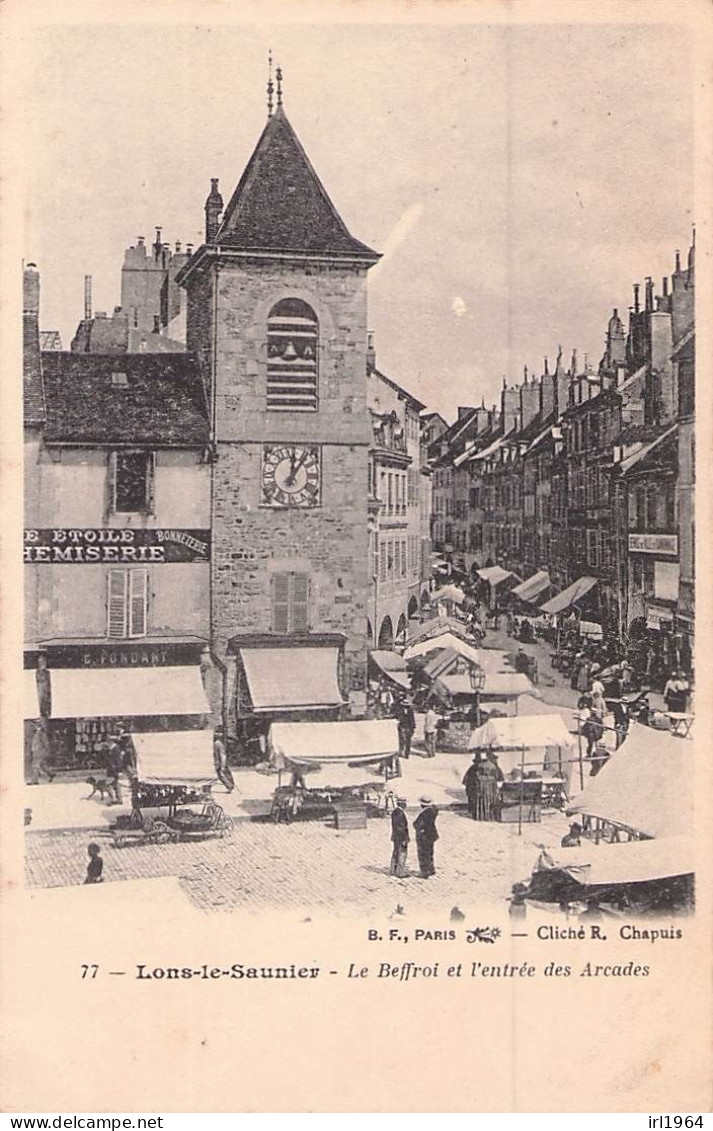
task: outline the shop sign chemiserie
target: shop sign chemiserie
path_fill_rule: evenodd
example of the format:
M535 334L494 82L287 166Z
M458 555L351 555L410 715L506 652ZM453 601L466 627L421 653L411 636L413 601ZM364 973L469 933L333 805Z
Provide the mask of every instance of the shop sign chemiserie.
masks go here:
M210 530L204 529L37 528L24 530L23 562L30 564L137 564L208 561L210 557Z

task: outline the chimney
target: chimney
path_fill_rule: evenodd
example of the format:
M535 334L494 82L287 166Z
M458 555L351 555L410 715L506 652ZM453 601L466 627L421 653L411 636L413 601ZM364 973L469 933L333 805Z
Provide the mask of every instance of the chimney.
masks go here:
M527 367L525 373L525 381L519 391L519 404L521 423L521 428L525 429L538 413L540 406L540 390L539 386L535 381L529 382L528 378Z
M26 265L23 274L23 314L33 314L39 318L40 292L40 277L35 263L31 262Z
M145 244L145 237L142 235L137 237L137 245L139 248L143 248Z
M181 242L180 240L176 240L175 245L175 254L177 255L181 253Z
M501 416L504 433L506 433L517 427L517 422L519 417L520 399L520 390L516 387L509 388L505 384L501 393Z
M653 281L651 277L646 277L645 282L645 310L648 312L652 312L654 308Z
M92 316L92 277L89 275L85 275L84 282L84 319L87 321L91 320Z
M367 367L375 369L376 365L375 338L375 334L373 330L369 330L367 333L367 346L366 355Z
M211 178L211 190L205 204L205 236L207 244L213 242L220 226L221 217L223 210L223 199L218 189L219 182L218 178Z
M664 276L662 282L663 296L668 297L668 285L669 279L668 281L668 276Z
M157 314L153 314L153 333L159 336L161 332L160 321L160 316Z
M677 274L681 272L681 254L678 248L675 252L675 271Z
M633 287L634 303L634 313L638 315L640 308L640 285L635 283Z
M186 246L186 254L190 257L193 253L193 244L189 243Z
M553 413L555 406L555 375L549 373L548 359L544 358L544 371L541 377L539 388L539 410L541 418L543 422Z
M163 246L161 237L162 229L157 226L156 229L156 234L155 241L153 245L153 250L156 261L158 261L162 251Z

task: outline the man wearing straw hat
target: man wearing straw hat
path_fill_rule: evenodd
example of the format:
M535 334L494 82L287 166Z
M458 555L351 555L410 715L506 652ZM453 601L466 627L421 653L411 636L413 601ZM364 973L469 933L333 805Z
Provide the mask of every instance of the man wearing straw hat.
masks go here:
M406 810L407 801L405 797L396 797L397 804L391 815L391 839L393 847L390 868L390 874L399 878L404 878L408 875L406 865L409 841L409 828L405 810Z

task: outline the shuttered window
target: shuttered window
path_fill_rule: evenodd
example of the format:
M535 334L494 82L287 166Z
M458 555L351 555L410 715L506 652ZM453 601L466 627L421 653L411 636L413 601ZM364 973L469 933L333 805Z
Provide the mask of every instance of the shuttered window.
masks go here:
M290 298L277 303L272 309L268 318L267 333L267 408L273 410L311 412L317 410L317 394L319 327L315 312L302 300Z
M279 635L308 633L309 629L309 578L307 574L297 573L279 573L273 575L273 631Z
M148 570L144 568L125 570L110 570L107 579L107 634L111 639L144 637L147 631L148 587Z

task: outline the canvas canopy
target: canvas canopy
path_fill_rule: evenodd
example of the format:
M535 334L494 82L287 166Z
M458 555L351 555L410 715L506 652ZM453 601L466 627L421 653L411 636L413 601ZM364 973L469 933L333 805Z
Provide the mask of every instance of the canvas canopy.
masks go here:
M479 651L465 641L450 632L445 632L438 636L422 640L408 646L403 653L405 659L411 659L417 656L427 654L438 649L451 649L473 664L479 663Z
M278 768L284 768L287 763L303 765L375 762L389 758L398 753L399 748L397 724L394 719L382 720L360 720L336 722L271 723L268 739L272 763Z
M524 695L536 696L540 694L525 675L520 673L486 673L485 683L480 697L487 698L499 698L503 700L512 699ZM453 673L440 676L440 681L450 694L474 694L468 673Z
M422 640L438 636L446 632L450 632L464 639L467 634L464 623L451 617L442 617L438 616L431 619L422 624L419 628L409 634L407 644L410 646Z
M685 836L674 836L651 840L635 841L624 844L594 846L590 845L559 852L556 858L556 866L566 871L571 877L584 885L597 885L644 882L676 876L688 875L694 872L694 844L692 838Z
M431 594L431 600L435 602L444 601L451 601L459 605L464 604L466 598L464 592L457 586L451 584L445 586Z
M275 712L296 709L327 709L341 706L343 702L338 683L338 648L332 647L288 648L254 648L242 647L240 651L254 712Z
M203 782L215 779L216 775L213 758L213 730L189 730L176 732L132 733L131 737L136 753L136 767L139 780L146 782L180 783Z
M556 614L564 611L587 594L597 582L597 577L583 576L539 607L543 613Z
M479 577L488 582L493 588L509 577L516 576L510 571L506 570L499 566L493 566L477 570Z
M576 736L578 731L578 714L574 709L564 706L554 708L552 704L547 703L528 694L521 696L518 700L518 716L537 716L557 714L561 717L568 731Z
M528 773L539 768L542 773L561 769L565 776L568 789L571 781L574 749L576 738L569 733L561 717L556 714L537 716L520 716L491 718L488 722L474 731L469 742L469 749L489 749L497 753L500 766L505 776L524 762Z
M511 592L523 601L528 602L532 602L546 590L551 584L548 571L538 571L526 580L513 587Z
M388 672L401 671L403 672L407 670L407 664L403 657L397 652L386 650L374 650L369 653L369 657L383 670Z
M675 836L685 833L690 826L692 810L692 745L669 733L631 722L626 739L596 776L590 779L582 792L574 798L567 812L573 814L586 814L653 837Z
M211 710L203 686L199 668L190 666L99 669L55 669L51 670L52 718L147 717L145 716L208 714Z

